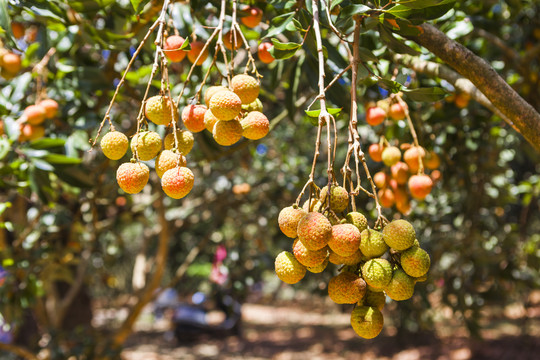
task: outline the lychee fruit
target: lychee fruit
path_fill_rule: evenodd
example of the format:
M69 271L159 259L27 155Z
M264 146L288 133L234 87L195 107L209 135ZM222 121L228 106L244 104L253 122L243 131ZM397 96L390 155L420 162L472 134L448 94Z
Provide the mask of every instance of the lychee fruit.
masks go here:
M176 167L165 171L161 178L161 182L162 188L166 194L170 197L175 199L179 199L184 197L192 190L194 183L194 176L192 172L189 168L185 167Z
M366 339L370 339L374 338L379 335L382 330L384 322L383 316L381 312L378 308L370 306L358 306L353 309L351 316L351 325L356 334L361 337Z
M406 300L412 297L414 292L415 280L404 272L402 269L396 269L393 273L392 277L388 284L384 286L384 290L387 296L396 301L401 301Z
M382 160L382 153L384 149L384 147L379 144L371 144L368 149L368 152L371 159L376 162L381 162Z
M328 258L326 258L324 262L316 266L312 267L306 267L308 271L309 271L312 273L319 273L323 272L326 268L329 262Z
M158 133L151 131L143 131L138 134L134 135L131 140L131 149L133 154L137 153L139 159L145 161L153 159L160 151L162 146L162 142L160 137Z
M417 278L424 276L428 272L430 265L430 257L426 251L417 246L412 246L412 247L402 252L401 255L400 262L403 269L409 276Z
M389 283L392 278L393 273L392 270L392 266L389 261L384 259L378 258L368 260L363 266L362 269L362 273L363 277L367 284L374 288L382 289Z
M258 111L253 111L248 113L248 115L240 121L243 129L243 136L251 140L256 140L260 139L264 137L268 134L269 130L270 124L266 116L262 113Z
M298 282L303 279L306 273L306 267L297 260L291 252L283 251L276 257L275 262L275 271L279 279L286 283L290 284L294 284Z
M211 110L208 109L205 113L204 118L204 123L206 130L207 130L212 133L213 133L213 129L215 125L215 124L220 120L216 118L211 111Z
M314 267L323 263L326 259L328 255L327 247L314 251L310 250L306 248L302 242L298 239L296 239L293 244L293 253L298 261L303 265L307 267Z
M190 131L194 133L202 131L205 129L204 118L205 114L207 110L206 106L202 105L187 105L182 112L182 120L186 128Z
M369 258L376 257L383 255L388 249L388 247L383 238L383 234L375 230L371 229L366 229L361 232L361 240L359 248L364 255Z
M233 50L233 42L234 44L234 50L238 50L243 44L243 40L240 34L236 29L234 33L230 30L223 35L223 43L225 47L229 50Z
M177 129L176 133L176 137L178 142L177 150L181 152L185 156L189 154L193 147L194 143L194 138L193 134L189 131L185 130ZM170 133L165 136L164 143L164 148L167 150L172 150L175 146L175 140L174 133Z
M210 102L211 99L214 94L220 91L226 90L230 91L227 87L219 85L217 86L211 86L205 91L204 98L205 103L209 106Z
M364 297L359 301L358 305L363 306L371 306L376 308L382 311L385 305L386 301L386 295L382 292L375 292L368 290L367 291Z
M42 106L45 110L46 114L46 119L51 119L55 117L57 115L59 107L58 103L55 100L51 99L47 99L40 101L38 105Z
M383 238L386 244L393 249L400 251L405 250L413 246L414 241L416 238L416 234L413 226L407 221L402 219L398 219L391 222L385 226L382 232Z
M28 105L30 106L26 107L23 113L23 118L25 118L27 123L31 125L39 125L44 122L44 121L46 117L46 111L44 107L40 105Z
M241 110L242 102L239 96L235 93L227 90L228 91L220 91L214 94L211 98L209 107L213 114L219 119L224 121L233 120L239 114Z
M260 61L266 64L270 64L271 63L275 60L271 53L270 54L269 50L273 45L272 43L266 42L262 42L258 47L258 56Z
M409 167L409 171L414 174L418 172L419 168L419 155L422 160L422 162L425 155L425 150L421 147L417 147L413 146L406 150L403 156L404 160L407 164Z
M440 165L440 158L435 152L431 151L427 154L425 161L425 165L428 169L433 170L437 169Z
M385 120L386 116L386 112L382 108L378 107L374 106L376 107L369 107L366 112L366 121L369 125L374 126L376 126L380 124Z
M409 168L407 164L403 162L399 161L397 163L391 166L391 170L392 176L396 181L399 185L401 185L406 184L409 177Z
M389 106L388 115L391 119L398 121L396 120L401 120L405 119L406 116L404 107L399 103L395 103Z
M375 184L378 188L384 188L388 186L388 177L386 173L382 171L378 171L373 177L373 180Z
M335 212L340 212L344 211L347 207L349 203L349 195L346 189L338 185L332 185L331 188L331 192L332 194L330 198L330 203L331 209ZM326 186L322 188L320 196L321 202L327 201L328 205L328 200L326 199L328 192L328 187Z
M215 141L219 144L223 146L229 146L234 144L239 141L242 137L242 133L243 131L242 126L239 121L235 120L229 121L223 121L219 120L214 126L213 133L213 137Z
M427 175L423 174L421 175L414 175L409 178L408 184L409 190L411 194L414 198L418 200L423 200L431 192L433 185L433 180Z
M377 193L378 198L379 202L382 207L389 208L394 205L395 199L395 198L394 194L392 190L388 188L383 188L385 189L380 189Z
M341 265L355 265L359 263L363 259L363 255L360 250L355 251L352 255L344 257L345 256L341 256L336 253L332 251L331 250L329 256L329 260L332 264Z
M196 63L195 62L199 56L204 47L205 43L204 43L200 41L195 41L190 44L191 48L187 53L188 60L192 63ZM202 65L207 58L209 53L208 48L204 50L204 51L198 60L196 65Z
M242 110L248 112L248 113L251 112L255 111L262 112L263 110L263 105L260 99L258 97L256 100L249 104L243 104L242 106Z
M382 153L382 160L385 165L390 166L394 165L395 164L400 161L401 157L401 152L398 148L394 146L390 146L385 148Z
M129 146L129 141L126 135L121 132L117 131L110 131L101 139L100 144L103 152L106 157L112 160L118 160L124 156Z
M27 141L31 141L39 139L45 136L45 128L42 126L36 125L36 126L28 124L21 124L19 140L20 142Z
M361 238L361 234L357 227L351 224L340 224L332 226L332 235L327 245L337 254L345 257L353 255L359 248Z
M246 26L250 28L253 28L259 25L263 15L263 11L259 8L254 6L247 6L242 8L243 13L244 11L248 15L241 17L241 22Z
M149 170L148 166L143 163L139 162L128 162L120 165L117 171L116 176L117 182L120 188L124 191L129 194L133 194L138 193L143 189L148 182L149 178Z
M171 150L162 150L157 156L155 160L155 168L157 175L161 178L166 171L178 167L186 167L186 158L180 153L175 152Z
M328 286L328 293L331 300L338 304L355 304L365 295L367 286L364 280L357 275L350 272L344 271L330 279Z
M9 74L14 75L18 73L21 69L22 65L21 58L19 55L9 52L3 55L2 60L2 68Z
M181 36L175 35L171 35L166 38L164 44L164 52L167 58L172 62L181 62L186 56L187 52L180 49L183 44L185 40Z
M360 232L364 231L368 226L366 217L361 213L357 212L349 212L346 216L346 222L352 224L357 227Z
M290 206L282 209L279 214L278 218L278 222L280 230L288 237L293 238L297 238L297 231L299 220L307 214L302 208L294 207L295 206Z
M231 80L230 86L231 90L239 96L243 104L249 104L256 100L259 94L260 89L260 85L258 81L254 77L244 74L235 75Z
M151 121L157 125L167 125L171 123L173 114L176 121L178 118L178 111L172 100L167 96L156 95L152 97L148 98L145 104L145 116ZM171 110L171 106L173 107Z
M325 247L328 243L332 236L332 226L329 220L325 216L320 213L314 212L310 212L300 219L297 230L297 234L299 238L306 247L311 250L318 250Z
M11 30L13 35L15 39L20 39L24 36L25 32L25 29L23 24L19 22L12 22L11 25Z

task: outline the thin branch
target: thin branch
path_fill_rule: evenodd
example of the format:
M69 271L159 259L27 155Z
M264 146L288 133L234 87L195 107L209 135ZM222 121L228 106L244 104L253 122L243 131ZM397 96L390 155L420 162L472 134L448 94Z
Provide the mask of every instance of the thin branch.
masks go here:
M28 350L22 347L16 345L1 343L0 341L0 349L24 358L28 360L38 360L38 358Z

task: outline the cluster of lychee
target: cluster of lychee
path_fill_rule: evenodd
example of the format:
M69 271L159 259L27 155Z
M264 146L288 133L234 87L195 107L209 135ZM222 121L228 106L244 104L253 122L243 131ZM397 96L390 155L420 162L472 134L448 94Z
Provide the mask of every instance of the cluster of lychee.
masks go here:
M360 212L346 212L349 204L349 195L344 188L336 185L331 187L331 197L326 186L321 190L319 199L306 204L301 208L294 205L282 209L278 218L279 227L286 236L295 239L292 246L292 251L283 251L275 258L275 272L282 281L292 285L303 279L307 271L314 273L322 273L331 263L339 266L337 275L331 278L328 284L328 294L331 300L338 304L355 304L351 317L351 324L355 332L360 336L368 339L376 337L383 329L383 319L382 310L386 302L386 297L396 301L406 300L412 297L416 282L425 280L430 266L430 258L426 251L421 248L412 225L405 220L396 220L387 224L381 229L373 229L369 227L366 217ZM328 203L331 211L327 211Z
M44 124L46 119L52 119L57 116L59 109L58 103L52 99L45 99L40 101L35 105L30 105L25 108L21 117L18 121L20 128L19 140L20 142L37 140L45 136L45 128Z

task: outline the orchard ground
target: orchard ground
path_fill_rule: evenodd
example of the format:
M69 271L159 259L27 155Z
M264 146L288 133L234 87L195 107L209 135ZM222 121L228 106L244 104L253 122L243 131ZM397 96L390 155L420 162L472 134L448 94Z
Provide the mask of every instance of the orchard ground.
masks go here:
M371 340L365 340L356 336L349 323L351 309L334 304L327 298L314 297L309 294L300 294L295 301L285 301L261 300L243 305L241 335L218 338L204 336L194 340L179 342L172 335L170 324L166 319L156 320L149 308L137 324L137 330L129 339L121 358L125 360L221 359L293 359L297 360L336 359L391 359L395 360L436 359L462 360L475 359L518 359L522 360L535 359L540 351L540 291L535 291L530 294L527 308L520 305L510 304L504 307L486 307L482 335L483 339L472 339L451 309L436 303L437 299L431 299L440 319L433 328L426 328L417 333L398 332L393 319L385 314L385 326L380 336ZM98 310L96 320L105 316L120 316L121 312ZM210 312L208 318L210 323L222 321L220 314ZM394 314L395 304L386 304Z

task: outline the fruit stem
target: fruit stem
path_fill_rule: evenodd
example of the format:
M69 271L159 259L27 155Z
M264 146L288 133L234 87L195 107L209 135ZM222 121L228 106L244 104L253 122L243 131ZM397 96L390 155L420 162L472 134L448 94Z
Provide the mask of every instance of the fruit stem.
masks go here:
M407 104L404 101L399 93L395 95L395 99L396 98L398 102L404 110L405 115L415 146L417 149L418 161L419 165L418 170L418 175L424 174L424 167L418 139L409 111Z

